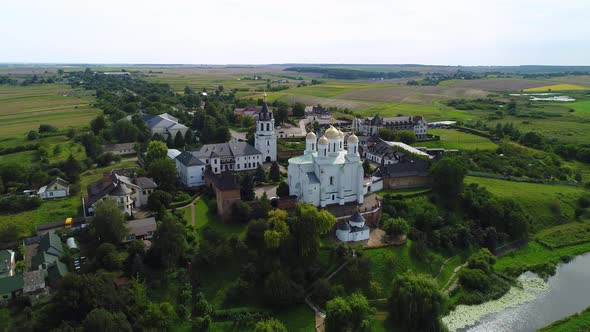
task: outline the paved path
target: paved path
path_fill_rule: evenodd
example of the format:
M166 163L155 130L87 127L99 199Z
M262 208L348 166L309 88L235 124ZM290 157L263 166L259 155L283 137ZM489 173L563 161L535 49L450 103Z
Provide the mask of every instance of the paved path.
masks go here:
M277 185L266 185L264 186L256 187L254 191L257 198L259 198L264 194L262 193L266 193L268 198L276 197L277 195L276 193Z
M451 281L463 267L467 266L467 262L466 262L462 265L458 266L454 269L453 273L449 278L449 279L445 285L442 289L444 289ZM448 294L449 293L457 287L458 283L458 279L459 278L455 279L453 283L449 286L445 292Z
M193 225L197 224L195 222L195 206L194 201L191 205L191 217L192 225Z

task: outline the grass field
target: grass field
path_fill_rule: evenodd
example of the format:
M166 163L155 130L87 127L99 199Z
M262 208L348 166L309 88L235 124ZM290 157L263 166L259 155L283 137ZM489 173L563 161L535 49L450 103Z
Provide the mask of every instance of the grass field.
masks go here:
M486 188L495 195L502 198L510 198L519 202L523 208L532 218L531 232L535 233L545 228L564 223L570 222L574 220L574 213L577 199L588 191L580 187L519 182L501 180L468 176L465 183L476 183Z
M503 272L517 266L532 266L551 262L556 263L560 261L563 256L575 256L590 251L590 243L586 243L553 249L546 247L536 241L532 241L523 247L503 256L499 257L495 265L496 271Z
M559 91L567 91L586 90L590 90L590 88L578 85L572 84L557 84L553 85L549 85L538 87L528 88L523 91L530 92L538 92Z
M466 88L478 89L490 91L518 91L530 88L538 87L548 85L544 81L528 79L510 78L488 78L490 79L460 80L451 83L447 86Z
M86 124L101 111L91 106L95 97L82 95L84 90L74 90L65 85L53 84L43 84L31 86L0 86L0 136L15 136L22 137L29 130L37 129L40 124L49 124L61 128L78 126Z
M541 231L534 237L537 241L551 248L555 248L577 244L581 243L590 242L590 223L588 222L580 223L582 222L574 222L553 227Z
M430 129L427 133L441 137L439 141L417 142L412 145L422 147L467 150L494 150L499 146L487 138L486 138L462 132L452 129Z
M476 120L479 118L477 111L470 111L473 113L469 113L466 111L457 110L445 106L398 103L382 103L382 104L368 108L358 110L354 113L361 117L372 116L379 114L384 117L391 117L401 115L420 115L426 117L429 122L445 120L464 120L462 121Z
M442 100L454 98L481 98L486 97L489 93L483 90L466 88L458 88L446 86L410 86L406 85L384 86L381 85L377 88L373 88L357 89L353 91L343 93L335 96L337 98L350 99L371 100L385 102L415 103L418 104L430 104L436 100Z

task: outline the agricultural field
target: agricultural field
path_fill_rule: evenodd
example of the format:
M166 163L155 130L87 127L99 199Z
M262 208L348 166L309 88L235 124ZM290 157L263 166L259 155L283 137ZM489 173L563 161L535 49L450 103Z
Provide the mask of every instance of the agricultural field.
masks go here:
M372 116L379 114L384 117L392 117L402 115L420 115L425 117L430 122L448 120L475 121L480 118L480 114L484 114L484 112L478 111L466 111L454 109L441 104L426 105L399 103L382 103L377 106L363 109L356 111L355 114L361 117Z
M530 88L523 90L526 92L542 92L563 91L567 91L586 90L590 90L590 88L578 85L570 84L557 84L553 85L550 85L538 87Z
M471 134L452 129L430 129L428 133L440 137L440 141L417 142L413 145L417 146L431 148L460 149L458 150L493 150L497 149L498 145L489 139Z
M476 183L486 188L495 195L501 198L510 198L519 202L527 213L532 216L531 232L535 233L548 227L574 221L574 212L577 200L588 191L580 187L574 186L554 185L520 182L510 181L487 178L468 176L465 181L467 183Z
M433 101L455 98L485 98L489 93L479 89L463 88L459 88L444 86L419 86L397 85L392 87L385 86L377 88L364 89L360 89L340 94L334 97L345 99L354 99L387 102L409 103L420 104L432 104Z
M90 120L99 114L100 110L91 106L95 99L83 90L75 90L65 85L53 84L41 84L32 86L0 86L0 138L10 136L23 137L30 130L38 129L39 124L49 124L59 128L72 127L88 124Z
M480 89L490 91L519 91L531 88L539 87L547 85L544 81L528 79L510 78L491 78L489 79L461 80L448 84L448 86L460 88Z

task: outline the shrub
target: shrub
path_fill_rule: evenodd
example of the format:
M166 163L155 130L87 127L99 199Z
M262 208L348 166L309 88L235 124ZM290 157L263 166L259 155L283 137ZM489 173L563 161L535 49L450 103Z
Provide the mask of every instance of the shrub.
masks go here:
M3 213L15 213L34 209L40 206L42 201L38 196L29 196L15 195L11 195L0 198L0 211Z
M464 268L461 272L459 276L459 281L462 286L468 289L473 290L477 290L484 291L488 289L490 284L490 279L483 271L478 269Z
M27 136L27 140L36 140L38 139L38 135L36 131L32 130L28 132Z

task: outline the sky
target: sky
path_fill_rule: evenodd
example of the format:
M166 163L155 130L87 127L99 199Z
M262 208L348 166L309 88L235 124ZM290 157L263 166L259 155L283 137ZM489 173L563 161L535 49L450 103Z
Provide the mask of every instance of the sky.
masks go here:
M0 0L0 62L36 63L109 63L207 64L343 63L370 64L507 65L536 64L557 65L590 65L590 0L551 1L547 0L405 0L142 0Z

